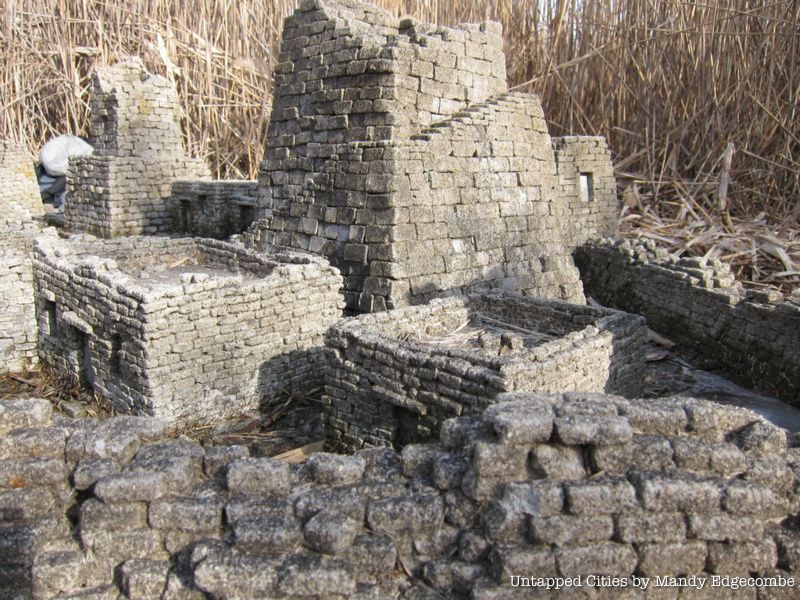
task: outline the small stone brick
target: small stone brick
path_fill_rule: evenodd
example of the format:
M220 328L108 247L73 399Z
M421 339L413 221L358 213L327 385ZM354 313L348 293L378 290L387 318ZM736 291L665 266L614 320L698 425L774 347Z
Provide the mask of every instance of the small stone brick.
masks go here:
M550 517L529 517L529 535L532 541L540 543L553 544L558 546L569 545L576 545L587 542L593 542L609 540L612 536L614 531L613 522L610 516L564 516Z
M360 524L344 514L332 511L320 511L306 523L304 529L306 542L312 549L325 554L341 554L351 545L360 528Z
M555 551L556 561L559 574L564 577L574 577L588 575L603 575L625 577L631 575L636 568L638 560L636 553L631 546L612 542L604 542L595 544L587 544L580 547L568 548L560 548Z
M756 542L740 543L722 543L712 542L708 544L708 567L710 572L722 575L727 574L731 575L756 571L761 571L774 568L777 563L777 550L774 541L769 539Z
M226 477L228 489L233 492L257 494L284 493L288 491L292 480L292 472L290 466L286 463L279 461L263 458L244 458L231 463L228 468L228 472Z
M624 479L608 478L599 478L599 479L583 482L572 482L565 485L567 504L570 512L575 515L600 514L610 514L639 508L634 487Z
M641 559L639 565L639 570L643 576L653 577L663 575L688 575L701 573L704 569L707 552L706 544L698 541L688 541L680 543L666 544L643 544L639 549Z

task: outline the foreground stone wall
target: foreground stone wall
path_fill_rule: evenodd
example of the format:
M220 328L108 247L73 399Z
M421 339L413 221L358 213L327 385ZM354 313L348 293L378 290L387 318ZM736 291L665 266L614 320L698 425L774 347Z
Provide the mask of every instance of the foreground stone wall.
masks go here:
M258 188L256 181L177 181L172 183L172 191L170 199L172 222L171 228L173 232L194 236L219 239L225 239L235 234L241 233L254 222L256 216Z
M578 248L575 255L587 293L603 304L646 316L651 328L683 344L717 364L721 370L740 382L773 393L786 402L800 406L800 302L791 299L783 301L779 295L745 291L735 280L728 267L718 262L695 258L677 259L649 244L626 242L595 241Z
M179 179L208 179L209 170L200 160L187 157L183 148L179 117L179 105L174 84L162 77L148 74L138 58L110 67L99 69L92 75L90 141L95 150L93 155L71 159L68 174L68 196L64 211L64 222L67 229L105 237L166 232L171 229L172 220L169 202L172 181Z
M321 350L324 331L342 315L341 276L322 259L287 254L267 256L249 251L240 246L213 240L145 237L103 241L92 238L44 241L35 248L34 263L40 355L43 362L73 377L122 410L157 416L173 424L220 423L258 408L260 401L279 393L321 383L323 368Z
M408 445L400 455L387 448L366 449L350 457L319 453L300 466L249 456L243 446L204 448L186 439L163 439L164 423L149 418L119 417L103 422L54 417L46 400L0 401L0 592L4 597L61 598L405 598L445 597L484 600L537 597L566 598L578 593L612 597L698 597L686 579L660 590L651 578L648 594L630 589L646 577L675 575L708 578L709 597L792 598L797 592L800 539L786 518L797 514L798 450L786 448L786 433L746 411L694 400L642 401L590 394L510 395L480 415L447 420L438 444ZM772 577L738 592L710 588L712 576ZM569 578L581 588L515 587L513 576ZM592 576L618 577L615 587Z
M250 244L298 249L326 256L345 276L345 298L349 308L369 313L423 302L442 293L485 288L522 291L535 296L583 302L580 280L570 256L572 240L614 233L614 186L608 149L596 139L564 138L558 146L565 172L558 174L556 155L537 96L507 93L501 30L496 22L445 28L407 20L399 21L379 8L347 1L304 2L285 25L264 162L260 174L261 219L248 233ZM575 197L581 173L592 174L591 207L580 206Z
M643 379L646 332L643 318L622 312L496 293L434 301L429 304L345 320L334 325L326 335L327 370L325 379L324 414L326 429L326 449L349 452L368 446L395 446L436 439L445 418L479 413L495 402L498 394L509 391L603 391L634 396L640 393Z

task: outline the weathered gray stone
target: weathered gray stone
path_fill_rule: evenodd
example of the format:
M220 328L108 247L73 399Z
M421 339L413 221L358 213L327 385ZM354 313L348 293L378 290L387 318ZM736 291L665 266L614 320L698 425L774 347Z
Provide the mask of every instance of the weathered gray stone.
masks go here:
M306 544L316 551L326 554L342 554L352 543L354 538L361 528L360 524L344 514L332 511L320 511L304 525L304 535Z
M288 491L293 477L291 468L287 463L263 458L244 458L230 464L227 473L227 487L233 492L257 494L284 493Z

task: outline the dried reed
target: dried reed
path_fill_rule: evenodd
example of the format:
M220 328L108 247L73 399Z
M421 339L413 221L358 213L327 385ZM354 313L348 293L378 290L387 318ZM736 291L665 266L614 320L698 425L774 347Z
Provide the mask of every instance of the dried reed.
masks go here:
M639 200L628 209L639 214L636 226L661 228L661 235L673 236L663 228L671 221L670 211L696 209L681 206L689 194L710 225L746 241L748 230L737 231L737 217L751 220L761 214L782 239L794 235L800 211L800 0L733 0L723 3L635 0L548 0L544 1L378 0L389 11L443 24L491 19L504 23L509 79L515 88L540 93L553 133L606 134L614 151L621 187ZM296 0L201 0L189 3L165 0L55 0L45 3L30 0L7 0L0 16L0 138L24 139L33 151L55 133L86 134L89 75L93 67L134 55L142 55L149 69L176 81L184 113L184 129L189 149L207 161L217 177L228 178L255 177L260 159L270 107L271 67L278 46L281 21L296 6ZM749 270L758 278L763 270L758 264Z

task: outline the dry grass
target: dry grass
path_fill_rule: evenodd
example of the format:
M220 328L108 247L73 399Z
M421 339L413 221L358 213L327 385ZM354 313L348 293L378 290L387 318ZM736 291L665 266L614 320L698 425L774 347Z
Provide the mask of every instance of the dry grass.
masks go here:
M800 213L800 3L796 0L735 0L706 3L670 0L554 0L546 1L382 0L377 2L399 16L407 14L444 24L492 19L503 22L511 85L541 94L553 133L606 134L614 151L621 187L639 199L628 211L626 227L650 228L686 252L702 251L704 244L687 244L681 231L698 229L674 218L674 212L702 210L709 231L724 230L726 236L738 236L734 253L739 257L752 231L741 223L763 213L769 226L758 231L786 241L784 251L792 262L775 271L770 252L760 252L739 272L759 284L779 279L785 287L797 281L777 273L797 270L795 229ZM176 80L183 108L187 145L222 178L255 177L260 159L270 105L271 65L278 45L281 20L297 3L283 0L202 0L185 4L172 0L53 0L45 4L31 0L8 0L0 18L0 106L0 137L22 138L35 150L53 133L86 134L89 74L94 66L141 54L149 69Z
M19 373L13 373L0 375L0 400L6 400L20 398L41 398L50 401L56 411L65 412L66 404L77 410L83 415L94 418L105 418L117 414L110 404L93 393L82 388L75 379L67 376L60 375L49 369L40 367Z

